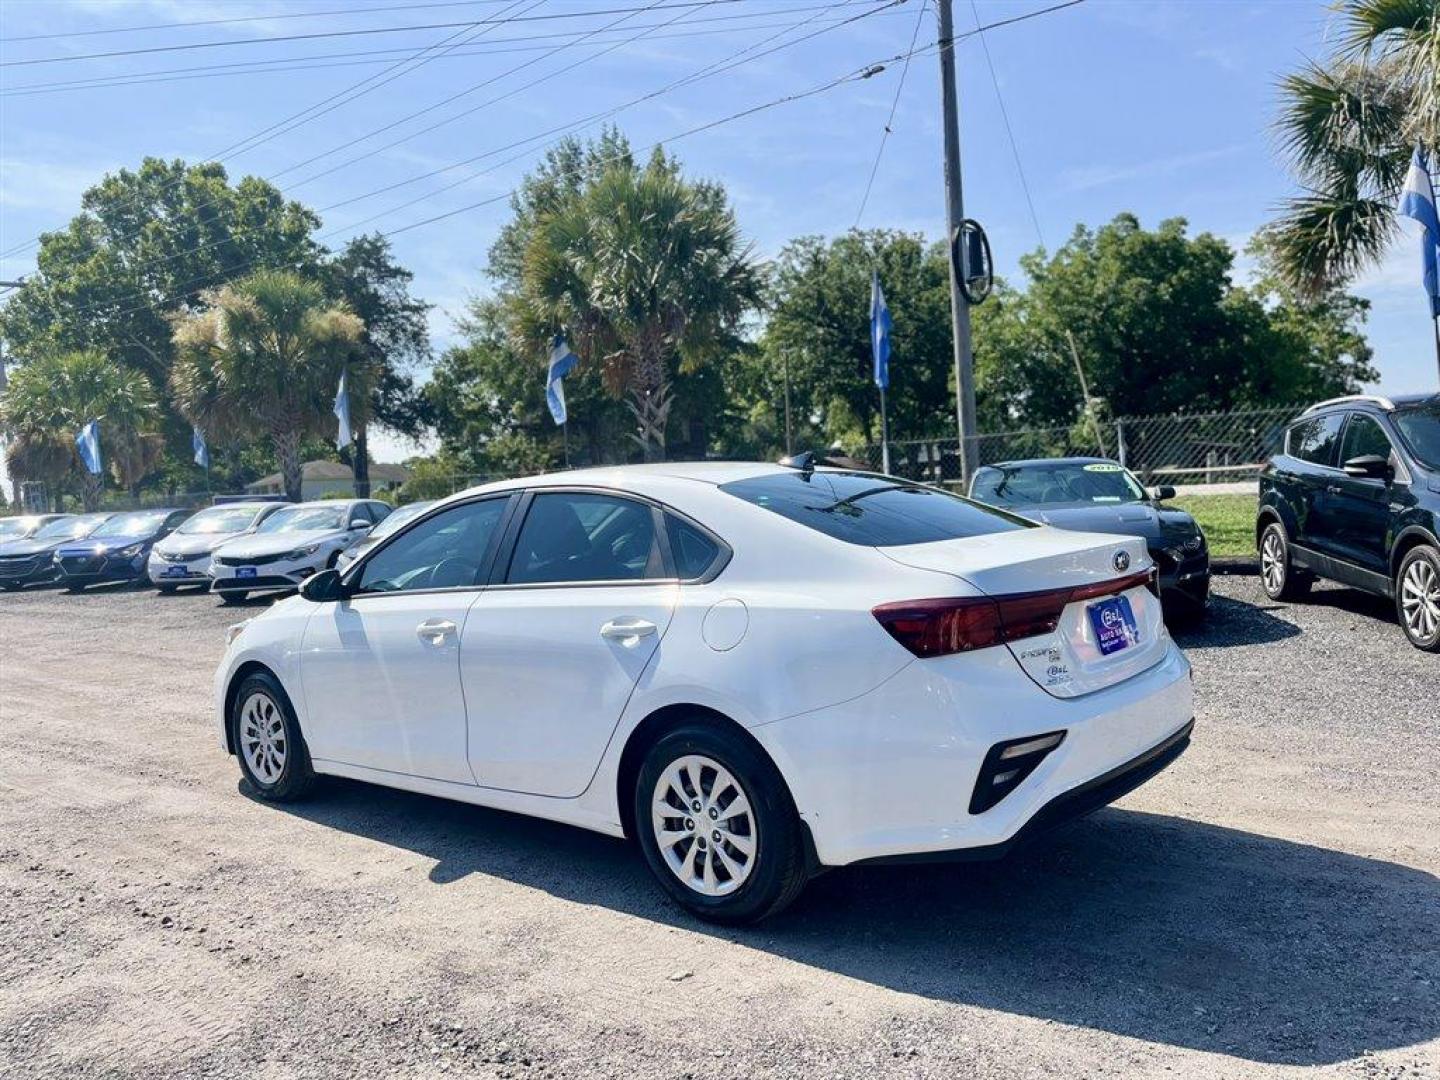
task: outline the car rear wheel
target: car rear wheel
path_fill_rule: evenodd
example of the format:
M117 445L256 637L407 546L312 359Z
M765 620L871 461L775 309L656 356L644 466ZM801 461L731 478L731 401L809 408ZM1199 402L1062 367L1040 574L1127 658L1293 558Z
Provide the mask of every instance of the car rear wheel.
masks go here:
M302 799L314 786L315 776L304 740L287 695L273 675L263 672L246 676L234 696L230 718L234 747L243 775L258 795L265 800L281 802Z
M1272 600L1289 601L1301 598L1309 592L1313 579L1307 574L1296 569L1291 562L1288 541L1284 528L1279 522L1271 522L1262 533L1260 544L1260 572L1262 587Z
M710 921L728 924L753 923L781 911L799 895L808 877L800 820L776 766L740 734L697 721L665 734L647 753L635 788L635 830L647 863L666 892L687 910Z
M228 591L219 593L220 598L222 605L235 605L244 601L249 593L242 591Z
M1397 612L1402 628L1411 644L1426 651L1440 652L1440 551L1430 546L1419 546L1409 551L1402 561L1397 573L1395 593Z

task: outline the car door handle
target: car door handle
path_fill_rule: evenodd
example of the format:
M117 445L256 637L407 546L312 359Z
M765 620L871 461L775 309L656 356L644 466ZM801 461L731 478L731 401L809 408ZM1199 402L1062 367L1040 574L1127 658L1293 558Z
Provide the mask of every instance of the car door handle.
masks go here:
M614 640L627 647L634 647L642 638L655 634L658 628L654 623L639 618L620 618L605 623L600 630L601 636L609 640Z
M416 629L417 636L433 644L440 644L449 636L454 635L457 631L457 625L452 621L441 619L429 619L418 625Z
M1326 492L1332 494L1341 494L1343 490L1341 486L1335 484L1331 484L1326 486Z

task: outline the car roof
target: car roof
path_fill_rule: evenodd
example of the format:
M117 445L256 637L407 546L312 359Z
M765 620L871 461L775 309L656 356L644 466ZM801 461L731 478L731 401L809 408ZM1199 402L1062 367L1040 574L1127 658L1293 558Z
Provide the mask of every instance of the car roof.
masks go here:
M508 479L477 486L456 494L465 495L486 492L500 492L519 488L578 486L611 487L622 490L643 484L647 480L679 479L717 485L763 476L796 473L796 468L771 463L734 461L703 461L699 462L674 462L594 467ZM815 472L850 472L854 470L817 467Z

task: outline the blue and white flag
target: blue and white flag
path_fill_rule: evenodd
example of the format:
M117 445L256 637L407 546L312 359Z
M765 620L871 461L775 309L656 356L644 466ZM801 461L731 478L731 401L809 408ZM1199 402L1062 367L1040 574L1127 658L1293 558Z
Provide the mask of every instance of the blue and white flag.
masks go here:
M350 407L348 391L348 368L344 368L341 375L333 410L338 420L337 448L342 449L350 445L353 441L352 437L350 417Z
M81 430L76 439L76 445L82 461L90 474L99 475L102 471L102 461L98 425L98 420L91 420Z
M1424 153L1417 145L1408 171L1399 206L1399 212L1420 222L1424 230L1422 237L1423 282L1431 307L1432 318L1440 318L1440 268L1440 217L1437 213L1437 203Z
M192 446L195 464L207 469L210 467L210 460L207 446L203 431L198 427L192 427Z
M870 329L874 369L873 375L876 386L882 390L889 389L889 363L891 348L892 319L884 298L877 271L872 271L872 290L870 314Z
M557 425L564 425L567 420L567 411L562 379L571 372L580 360L570 349L563 334L557 334L552 344L546 387L546 399L552 417Z

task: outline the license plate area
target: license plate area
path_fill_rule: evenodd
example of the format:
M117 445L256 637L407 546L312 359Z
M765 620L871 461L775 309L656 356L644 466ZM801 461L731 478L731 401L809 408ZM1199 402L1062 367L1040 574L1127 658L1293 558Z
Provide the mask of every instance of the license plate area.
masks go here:
M184 564L168 566L165 572L166 576L175 577L183 577L188 576L188 569Z
M1140 639L1138 623L1128 597L1122 595L1103 599L1088 605L1087 616L1095 636L1095 644L1102 656L1108 656L1137 645Z
M257 575L257 568L253 566L241 566L236 569L236 577L240 579L254 579Z

